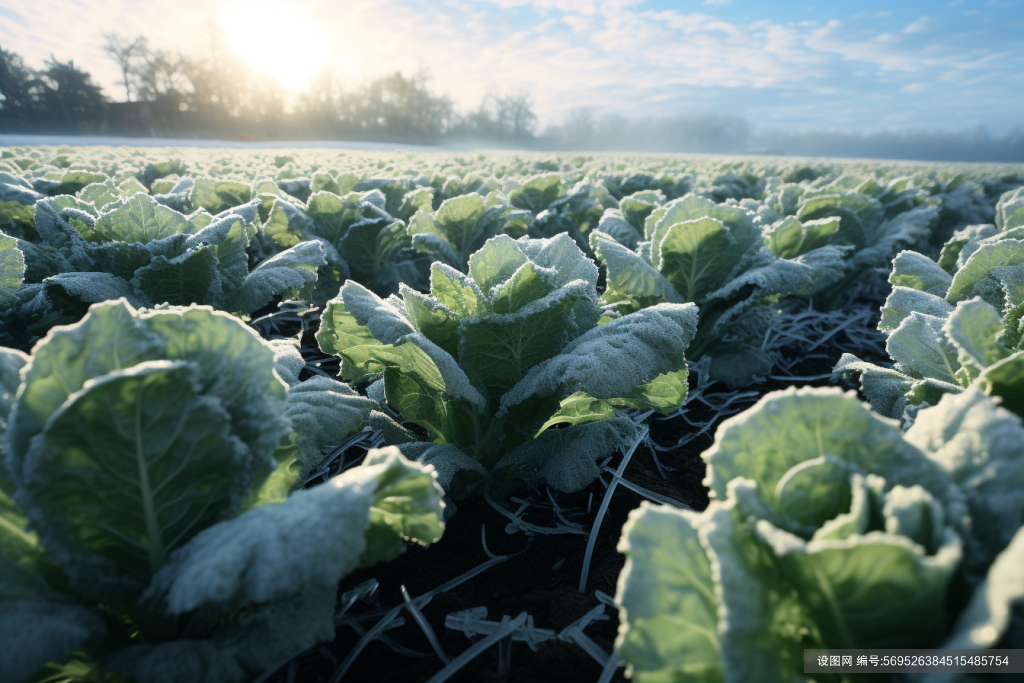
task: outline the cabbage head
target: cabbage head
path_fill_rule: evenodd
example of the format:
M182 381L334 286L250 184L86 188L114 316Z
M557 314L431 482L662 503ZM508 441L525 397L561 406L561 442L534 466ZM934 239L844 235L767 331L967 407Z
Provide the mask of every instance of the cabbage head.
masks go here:
M646 504L630 515L618 548L628 556L618 586L621 623L618 647L636 681L803 681L804 648L909 648L992 647L1007 633L1014 607L1024 607L1024 583L1019 579L1024 556L1024 456L1018 448L1024 433L1021 420L978 391L945 397L939 405L921 412L914 427L904 436L895 422L873 413L852 394L833 389L791 389L766 395L754 407L720 425L714 445L703 454L712 503L702 514ZM958 597L974 591L968 610Z
M882 307L878 329L887 335L886 349L894 365L890 368L865 362L846 353L833 370L836 375L858 384L876 411L909 423L919 408L936 404L944 393L958 393L975 383L986 393L1001 397L1003 407L1024 416L1024 228L1019 227L1001 231L991 224L966 227L947 242L937 262L918 252L904 251L895 257L889 281L894 287Z
M705 198L691 194L653 209L644 221L644 240L631 249L603 232L592 232L590 239L593 250L607 270L607 286L601 300L623 314L661 303L695 303L699 308L698 332L688 352L691 357L711 356L711 374L734 387L750 384L756 376L769 374L775 361L762 347L766 331L780 313L779 299L792 295L809 295L843 278L843 249L822 243L802 252L797 245L791 254L780 244L795 241L791 235L774 241L765 234L754 213L738 205L717 204ZM767 247L774 246L781 256Z
M408 461L393 449L370 453L364 464L318 487L287 495L301 470L320 459L320 448L364 427L376 404L328 377L299 383L270 344L230 315L203 307L136 310L123 300L94 305L77 325L53 328L28 357L13 350L0 353L5 466L0 485L0 647L4 681L25 681L43 666L93 666L140 681L243 681L332 636L336 586L345 573L401 553L406 537L427 544L441 535L442 494L431 471Z
M357 283L348 282L325 310L317 338L323 351L342 357L341 376L348 381L375 381L368 391L428 434L424 442L402 447L404 451L436 465L446 486L458 470L471 486L483 480L496 485L514 478L539 478L564 492L584 488L599 474L595 461L637 437L639 426L621 410L636 407L670 413L683 403L687 392L685 350L696 328L697 311L693 304L665 303L598 324L603 318L596 291L597 269L568 234L548 239L493 237L469 258L468 276L441 262L433 263L429 295L401 286L399 295L383 300Z

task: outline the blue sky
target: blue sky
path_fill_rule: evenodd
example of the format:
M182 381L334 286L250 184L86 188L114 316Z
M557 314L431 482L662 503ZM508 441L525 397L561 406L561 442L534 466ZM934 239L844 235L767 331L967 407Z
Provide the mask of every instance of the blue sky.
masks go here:
M92 71L109 94L118 93L116 69L100 51L102 30L148 35L152 46L195 52L203 50L202 27L218 20L240 46L249 45L252 58L278 65L281 77L298 84L300 74L328 65L353 84L393 70L429 69L433 87L468 109L488 91L529 91L543 122L557 122L577 106L641 117L686 112L717 112L743 116L758 128L783 129L966 131L983 125L998 135L1024 124L1024 3L1009 0L808 2L620 0L389 0L280 2L263 0L255 12L243 9L254 5L226 0L6 0L0 11L0 46L18 52L36 67L51 53ZM286 40L279 38L288 16Z

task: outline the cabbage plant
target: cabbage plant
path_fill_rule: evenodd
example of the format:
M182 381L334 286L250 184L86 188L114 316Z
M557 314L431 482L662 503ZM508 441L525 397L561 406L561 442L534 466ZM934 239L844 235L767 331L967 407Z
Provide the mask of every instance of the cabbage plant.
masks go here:
M34 239L37 235L34 228L34 203L45 196L34 190L30 182L21 176L16 174L0 172L0 231L6 232L9 236L25 239Z
M401 281L423 289L426 285L425 273L429 263L426 257L415 249L404 222L395 218L385 210L386 196L378 189L365 192L349 192L344 197L325 191L313 192L305 206L295 201L275 200L265 227L266 236L280 248L290 248L305 241L314 241L323 246L328 267L323 269L324 277L315 297L319 304L336 295L341 283L351 278L382 294L395 292Z
M939 201L920 188L909 187L907 178L879 182L873 177L846 174L833 179L819 178L820 184L769 183L762 204L767 211L764 216L767 223L778 225L781 219L792 216L804 224L839 219L838 225L828 238L828 244L846 248L844 277L819 293L815 301L817 306L832 307L852 284L873 273L887 271L891 259L901 249L925 246L940 219Z
M404 459L395 449L371 452L363 464L315 488L287 495L303 465L320 460L320 448L364 427L376 404L328 377L287 386L275 368L275 350L234 317L202 306L137 311L124 301L95 305L78 324L53 329L28 355L0 349L0 427L4 427L5 466L0 481L0 657L3 681L26 681L45 665L51 675L69 661L66 676L84 676L93 668L138 681L243 681L279 666L299 652L333 637L337 581L355 568L394 558L404 550L404 538L429 544L441 535L442 492L428 469Z
M317 278L317 267L325 264L323 247L314 241L296 244L251 269L248 249L259 230L255 202L213 216L203 211L187 216L162 205L146 194L140 193L106 202L102 209L71 195L38 201L35 207L35 226L40 238L36 243L18 240L25 262L24 285L17 293L17 300L8 307L8 319L25 321L37 334L55 324L79 320L92 303L124 297L139 307L165 303L174 305L203 304L231 312L251 313L271 302L276 295L312 287Z
M515 211L498 193L491 193L486 198L474 192L444 200L436 212L420 209L409 220L408 231L415 249L428 255L432 261L439 261L464 272L468 266L469 257L481 248L487 240L503 232L508 224L516 222L526 223L531 216L527 211Z
M17 302L17 293L24 280L25 270L24 255L18 247L18 241L0 231L0 311L6 310Z
M429 442L402 448L436 465L446 485L460 469L459 481L497 485L515 478L540 478L559 490L574 491L583 488L599 474L595 462L637 436L637 424L619 412L625 408L646 408L670 414L682 403L687 393L685 350L695 331L698 312L692 304L664 303L599 324L602 314L596 290L597 269L567 234L544 240L495 236L469 258L468 276L439 261L432 265L430 293L422 294L402 285L399 295L383 300L357 283L349 282L326 308L317 337L322 351L341 356L341 376L348 381L376 380L367 393L378 396L403 417L425 429Z
M876 411L897 418L911 418L919 406L936 404L943 393L957 393L976 382L984 392L1002 397L1004 407L1024 415L1024 293L1024 239L1013 239L1017 229L1001 232L991 225L972 226L954 235L944 247L938 263L917 252L903 251L894 260L890 282L895 286L883 306L878 329L887 334L886 348L895 365L891 368L868 363L846 353L835 367L835 374L858 384Z
M843 277L843 251L835 246L814 244L815 248L780 258L765 245L766 238L753 213L737 205L716 204L697 195L689 195L652 210L644 222L644 240L634 251L599 231L591 237L593 249L607 270L607 286L601 300L624 314L662 302L676 303L693 302L701 309L698 333L689 351L690 357L712 356L711 374L734 387L749 384L755 376L768 374L775 361L762 347L765 331L779 313L778 299L791 295L809 295Z
M585 252L590 252L589 236L602 221L607 211L615 211L620 204L603 185L581 181L572 190L549 204L547 208L537 214L529 225L529 236L536 238L549 238L561 233L565 233L572 237ZM635 207L639 202L627 203L627 207Z
M766 395L755 406L719 426L714 445L703 454L712 503L703 514L645 504L630 515L618 548L628 556L616 592L622 624L617 645L634 681L802 681L804 648L874 648L995 647L1008 631L1014 606L1024 604L1024 591L1017 576L1024 561L1024 456L1019 447L1024 431L1021 420L978 391L945 397L938 406L922 411L914 427L904 435L896 423L872 412L852 394L833 389L791 389ZM971 592L975 593L968 610L960 611Z

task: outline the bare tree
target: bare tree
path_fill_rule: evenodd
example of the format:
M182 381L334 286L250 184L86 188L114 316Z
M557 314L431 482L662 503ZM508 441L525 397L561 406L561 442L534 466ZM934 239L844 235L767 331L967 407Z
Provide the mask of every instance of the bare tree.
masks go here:
M126 101L131 101L131 77L135 71L135 60L145 57L148 50L146 37L139 36L129 43L126 39L121 38L118 33L103 33L106 43L103 49L117 63L122 73L122 83L126 90Z
M180 53L158 50L154 52L148 52L133 68L133 74L136 80L135 88L137 97L148 100L155 100L162 96L171 96L185 94L188 90L188 80L184 70L185 59Z
M496 119L501 132L516 138L532 134L537 122L537 116L532 110L529 94L524 92L519 92L502 97L495 97Z

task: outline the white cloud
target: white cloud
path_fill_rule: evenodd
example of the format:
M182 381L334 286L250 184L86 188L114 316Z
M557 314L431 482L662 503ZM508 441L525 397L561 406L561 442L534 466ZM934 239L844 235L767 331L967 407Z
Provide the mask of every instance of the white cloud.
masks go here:
M919 33L927 31L931 29L933 22L926 16L922 16L902 29L902 33L906 34Z

